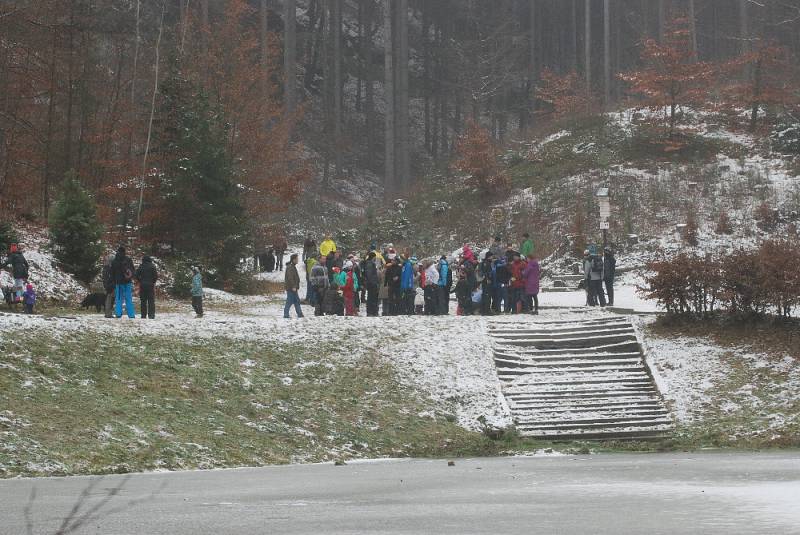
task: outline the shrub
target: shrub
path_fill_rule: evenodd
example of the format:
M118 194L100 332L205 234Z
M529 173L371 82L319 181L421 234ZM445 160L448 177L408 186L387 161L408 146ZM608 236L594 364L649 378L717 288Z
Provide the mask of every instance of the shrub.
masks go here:
M687 218L686 225L683 230L683 238L686 243L695 248L698 244L698 226L694 215L690 213Z
M468 183L472 186L477 188L490 198L509 191L510 185L509 177L499 168L497 161L497 150L492 143L488 131L474 121L469 121L464 134L459 138L456 149L458 158L453 167L459 171L468 175Z
M100 239L104 230L97 217L95 201L82 186L73 172L69 172L65 180L60 197L56 202L51 212L50 221L50 231L51 245L57 258L66 272L73 273L79 281L89 284L99 271L98 261L103 248Z
M800 303L800 273L797 268L800 264L800 244L795 240L768 240L757 249L748 251L743 249L715 258L711 255L701 256L682 253L668 259L663 257L647 264L649 274L645 278L645 285L638 290L648 298L654 299L670 313L703 315L721 310L733 315L744 316L765 314L771 312L787 318Z
M765 231L770 232L775 230L779 222L779 218L776 212L767 202L763 202L755 211L754 215L758 225L758 227Z

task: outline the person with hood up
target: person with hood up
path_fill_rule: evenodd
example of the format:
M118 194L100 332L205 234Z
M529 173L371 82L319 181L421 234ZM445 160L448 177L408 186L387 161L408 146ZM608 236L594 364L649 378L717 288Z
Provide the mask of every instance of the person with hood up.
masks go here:
M538 297L540 282L540 266L537 258L532 254L529 256L527 264L523 272L523 277L525 285L525 297L527 305L527 310L533 314L538 315L539 304Z
M431 261L427 263L427 267L425 271L425 282L426 284L424 294L425 308L424 306L425 315L435 315L439 313L440 309L438 301L440 290L439 282L440 276L436 262Z
M414 265L416 262L416 257L409 257L411 258L406 258L403 264L401 275L401 283L400 285L402 297L402 314L407 315L414 315L414 304L416 293L414 286Z
M270 273L275 270L276 260L274 252L274 248L270 247L265 255L264 268L265 271Z
M290 310L293 305L298 318L304 318L299 297L300 278L296 266L298 262L298 254L295 253L290 256L290 260L286 267L285 274L285 287L287 294L283 317L290 320Z
M21 301L29 274L29 265L23 254L19 244L10 244L8 257L2 267L11 267L12 275L14 282L14 302L17 303Z
M36 293L34 289L32 284L28 283L22 297L23 301L24 311L25 314L33 314L34 306L36 302Z
M504 255L495 261L493 268L494 294L493 307L495 313L507 312L511 312L511 304L509 298L509 286L511 275Z
M449 308L450 294L452 286L452 274L446 256L442 255L439 261L439 296L438 294L439 315L449 315Z
M204 298L202 275L198 266L192 266L191 297L192 306L197 318L202 318L204 313L203 308L203 296Z
M115 314L116 318L121 318L122 314L123 302L127 314L130 319L136 319L132 296L132 286L135 273L133 262L126 254L125 247L119 247L112 263L112 273L115 284Z
M141 264L134 275L139 284L139 293L141 306L141 310L140 314L142 319L148 318L155 319L155 284L158 278L158 272L150 256L144 256Z
M336 281L342 292L344 302L345 316L356 316L355 301L355 297L359 287L359 282L356 274L354 270L354 266L352 260L347 260L344 264L344 270L337 275Z
M319 250L320 254L325 257L328 257L331 252L336 252L337 248L335 243L330 235L326 235L324 239L320 245Z
M106 295L105 302L105 308L104 313L106 318L113 318L114 313L115 295L115 283L112 270L112 264L115 257L113 254L108 256L102 270L101 277L104 290Z

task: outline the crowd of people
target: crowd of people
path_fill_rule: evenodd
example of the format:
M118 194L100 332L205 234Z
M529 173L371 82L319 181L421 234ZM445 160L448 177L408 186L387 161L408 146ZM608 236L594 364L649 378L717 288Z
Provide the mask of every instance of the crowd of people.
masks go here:
M306 302L314 307L315 315L359 315L363 307L367 316L423 315L448 315L454 295L457 315L521 313L539 314L540 267L532 239L527 233L522 236L518 249L512 242L504 244L499 236L479 259L467 243L455 255L420 259L407 250L400 252L390 243L380 248L373 243L363 255L342 252L329 235L318 245L310 238L305 241L301 266L307 282ZM300 290L300 254L291 255L285 278L287 297L283 316L288 318L293 306L298 317L302 317Z

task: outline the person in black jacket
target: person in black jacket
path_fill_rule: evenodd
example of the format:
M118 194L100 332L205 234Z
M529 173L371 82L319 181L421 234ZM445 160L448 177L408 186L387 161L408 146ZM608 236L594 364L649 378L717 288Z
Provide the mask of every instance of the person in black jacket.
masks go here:
M364 270L365 286L367 293L366 303L367 315L373 317L378 316L379 312L379 290L380 278L375 260L376 256L375 252L371 251L368 256L364 266Z
M17 244L10 244L10 255L3 264L3 267L11 267L14 284L14 303L21 302L25 287L29 274L29 267L28 263Z
M158 278L157 269L149 256L144 256L140 265L135 274L136 279L139 283L139 292L141 304L141 319L148 317L153 320L155 316L155 284Z
M607 247L604 250L603 262L604 260L604 280L607 296L608 306L614 306L614 285L616 265L616 260L613 251Z
M126 255L126 251L124 247L119 247L112 263L112 275L115 285L115 316L121 319L123 302L125 303L125 307L127 314L130 319L135 319L135 311L132 298L132 282L135 274L132 260Z

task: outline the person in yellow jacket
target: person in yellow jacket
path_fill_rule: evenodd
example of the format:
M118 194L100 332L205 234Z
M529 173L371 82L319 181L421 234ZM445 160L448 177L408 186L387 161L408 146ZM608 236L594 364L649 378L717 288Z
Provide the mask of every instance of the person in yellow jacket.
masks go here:
M331 238L330 236L326 236L324 240L320 245L319 251L321 255L327 257L329 253L334 252L337 250L335 242Z

